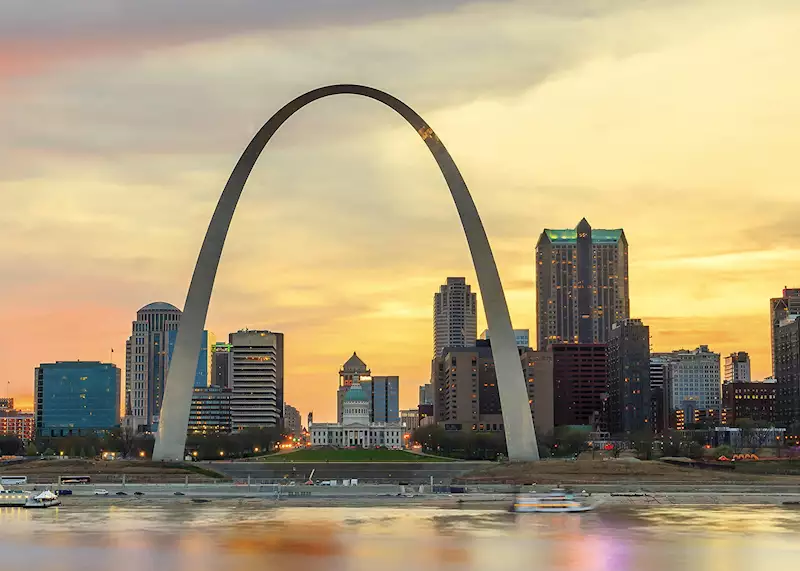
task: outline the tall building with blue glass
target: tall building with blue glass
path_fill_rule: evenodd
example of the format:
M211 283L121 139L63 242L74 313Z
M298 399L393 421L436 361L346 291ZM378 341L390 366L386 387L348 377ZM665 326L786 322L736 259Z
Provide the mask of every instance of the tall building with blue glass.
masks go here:
M361 381L362 388L370 394L371 412L371 422L387 422L394 423L400 421L399 398L399 376L372 376L371 380L367 381Z
M214 370L213 372L212 361L213 350L215 343L215 335L204 330L202 338L201 347L196 370L194 384L194 388L207 388L213 384ZM177 338L178 330L167 331L167 365L171 362L172 357Z
M92 434L112 429L120 425L121 371L115 365L106 363L77 361L42 364L35 369L35 406L37 435L54 437Z

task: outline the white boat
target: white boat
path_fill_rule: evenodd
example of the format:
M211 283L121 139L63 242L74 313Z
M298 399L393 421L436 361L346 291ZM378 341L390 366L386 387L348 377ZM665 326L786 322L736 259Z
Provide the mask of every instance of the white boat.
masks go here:
M26 508L47 508L60 505L61 503L59 497L49 490L34 496L33 495L29 496L24 506Z
M0 507L24 507L29 497L29 493L19 490L7 490L0 484Z
M532 492L524 494L520 494L516 496L513 506L513 511L520 513L577 513L592 511L596 506L586 502L585 498L577 498L574 494L561 490L554 490L546 494Z

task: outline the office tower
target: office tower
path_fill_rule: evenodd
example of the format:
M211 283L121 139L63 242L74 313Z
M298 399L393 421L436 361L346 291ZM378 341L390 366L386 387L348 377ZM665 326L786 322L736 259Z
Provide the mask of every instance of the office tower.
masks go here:
M521 348L526 348L530 347L530 329L513 329L514 332L517 346ZM484 340L490 340L490 333L488 329L485 329L482 333L480 338Z
M448 430L468 430L490 432L503 432L504 428L494 363L490 341L478 340L475 347L463 347L445 348L444 353L433 361L435 375L433 417ZM520 357L525 375L531 413L538 428L546 433L553 426L552 357L547 354L522 350Z
M627 433L643 430L652 430L650 409L651 405L649 328L638 319L626 319L613 324L608 343L608 356L609 376L608 380L609 430L612 434Z
M554 401L553 358L552 352L535 351L528 347L521 350L521 362L528 391L528 395L534 422L537 432L541 435L546 435L554 429Z
M444 348L470 347L475 345L475 341L477 337L477 295L471 292L471 288L463 277L448 277L445 285L441 286L439 292L434 294L433 311L434 333L434 358L440 355Z
M751 372L750 359L747 352L741 351L729 354L725 358L723 381L727 382L751 382Z
M434 415L438 423L444 426L445 430L486 431L496 432L504 430L491 347L488 341L481 340L473 347L445 347L441 355L434 359L435 383Z
M404 432L411 433L419 428L420 422L419 408L415 408L411 409L400 410L400 419Z
M434 393L433 392L433 383L427 383L420 386L419 389L419 400L418 404L420 405L433 404Z
M649 371L650 375L651 405L651 423L656 432L661 432L670 428L670 421L672 417L671 394L671 382L670 378L671 372L671 358L669 353L665 354L651 354Z
M792 316L800 316L800 288L784 288L781 298L771 298L770 303L771 335L772 361L773 363L773 376L777 378L775 335L782 322L788 319Z
M607 348L605 344L568 344L561 343L549 345L553 358L554 408L554 426L569 426L574 425L591 426L593 430L602 431L607 430L607 403L608 363Z
M283 397L284 383L284 334L263 330L242 330L229 335L230 352L231 414L233 431L239 431L249 428L257 428L281 426L284 403Z
M213 386L194 388L190 408L190 413L187 431L190 434L213 434L230 433L232 429L231 404L231 390L223 387Z
M629 317L628 246L623 229L610 230L592 229L584 217L575 229L552 230L544 229L536 246L537 330L538 349L543 350L551 343L606 343L613 323Z
M370 418L371 422L395 423L400 422L399 399L399 376L381 376L375 375L368 381L361 381L362 388L370 398Z
M10 397L0 397L0 412L6 412L14 410L14 399Z
M214 370L212 366L213 349L215 342L215 338L214 334L204 330L202 337L201 346L195 375L194 388L206 388L211 386L214 378ZM171 330L167 332L167 360L168 364L171 362L177 336L177 330Z
M371 372L365 363L357 356L355 351L352 356L345 362L339 372L339 382L337 392L337 422L341 423L343 420L343 407L344 397L350 386L355 383L367 383L371 378Z
M777 389L776 402L778 424L789 429L791 433L797 434L800 423L800 317L790 316L780 323L776 331L774 340Z
M37 435L49 437L76 436L92 434L112 429L120 425L120 392L121 372L115 365L97 362L58 362L42 364L35 369L35 385L34 392Z
M132 326L132 334L126 344L126 403L130 403L131 414L137 431L150 431L157 425L168 368L168 335L170 331L177 331L182 313L179 309L169 303L155 302L140 309Z
M218 342L213 345L211 357L212 379L212 385L222 388L230 388L229 373L229 358L231 346L229 343Z
M723 383L722 390L722 404L725 414L726 424L733 426L740 420L749 419L753 421L774 424L777 418L777 408L776 404L777 390L777 384L773 378L762 382L732 381Z
M694 411L713 411L712 414L719 414L721 398L720 354L711 352L707 345L702 345L695 350L679 350L668 353L658 353L653 356L662 357L669 360L670 371L669 376L670 384L668 397L672 411L682 410L687 423L691 423L694 416Z
M299 436L302 432L302 425L300 412L293 406L286 404L284 406L284 433Z

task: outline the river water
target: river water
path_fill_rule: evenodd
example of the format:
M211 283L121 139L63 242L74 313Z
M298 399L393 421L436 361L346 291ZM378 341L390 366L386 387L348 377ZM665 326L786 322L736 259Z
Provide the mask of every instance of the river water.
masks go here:
M608 508L585 514L515 514L493 511L397 508L272 507L258 502L228 500L204 504L147 501L78 502L46 510L0 509L0 569L31 571L145 571L162 569L173 571L240 571L244 570L339 571L449 570L656 571L679 570L728 571L797 568L800 563L800 509L757 506L725 506Z

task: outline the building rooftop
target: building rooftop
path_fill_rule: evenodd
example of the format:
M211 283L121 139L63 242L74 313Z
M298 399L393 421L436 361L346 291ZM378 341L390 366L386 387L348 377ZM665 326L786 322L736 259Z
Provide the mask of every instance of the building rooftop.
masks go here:
M545 229L545 234L552 243L575 243L577 240L577 229ZM593 229L591 232L593 243L618 243L623 233L622 229L605 230L603 229Z
M145 311L180 311L178 308L171 304L164 302L153 302L141 308L138 312Z
M367 371L367 366L357 355L355 351L352 356L347 360L343 366L343 371L362 372Z

